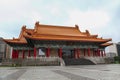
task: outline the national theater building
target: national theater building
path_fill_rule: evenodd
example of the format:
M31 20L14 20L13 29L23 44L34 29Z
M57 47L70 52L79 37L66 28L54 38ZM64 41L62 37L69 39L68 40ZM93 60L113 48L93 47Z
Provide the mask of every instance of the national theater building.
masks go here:
M24 26L22 28L20 34L18 38L8 39L4 39L5 42L12 47L12 53L11 51L12 59L19 59L17 58L25 59L28 57L35 57L33 58L40 57L59 57L64 59L67 58L75 58L75 59L87 57L102 57L106 56L105 51L105 47L106 47L113 44L108 42L112 40L111 39L107 39L99 38L98 35L92 35L87 29L85 32L81 32L78 25L75 25L75 27L64 26L46 25L40 24L38 21L37 23L36 21L35 26L33 29L29 29Z

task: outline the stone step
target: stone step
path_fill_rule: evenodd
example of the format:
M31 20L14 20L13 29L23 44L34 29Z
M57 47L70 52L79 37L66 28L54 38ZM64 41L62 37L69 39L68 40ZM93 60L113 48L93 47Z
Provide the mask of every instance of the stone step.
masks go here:
M76 59L72 58L74 59L64 59L64 61L66 66L71 65L95 65L95 63L88 59L82 58Z

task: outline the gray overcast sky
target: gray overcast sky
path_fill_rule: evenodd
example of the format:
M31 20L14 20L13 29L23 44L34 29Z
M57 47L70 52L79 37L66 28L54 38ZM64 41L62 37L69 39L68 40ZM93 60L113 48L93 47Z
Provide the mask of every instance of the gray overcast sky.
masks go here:
M11 38L15 37L17 38L20 32L22 26L26 24L27 28L34 28L34 25L36 21L38 21L42 24L57 25L76 26L74 25L78 23L80 30L84 32L87 28L89 30L91 34L98 34L99 37L107 38L111 38L114 40L111 42L118 42L120 41L120 37L119 33L120 29L120 0L0 0L0 36L4 38Z

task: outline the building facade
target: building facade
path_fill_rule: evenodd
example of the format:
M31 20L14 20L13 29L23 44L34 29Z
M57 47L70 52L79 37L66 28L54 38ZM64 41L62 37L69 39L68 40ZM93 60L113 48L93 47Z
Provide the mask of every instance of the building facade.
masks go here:
M108 47L109 49L109 53L114 53L116 57L117 56L120 56L120 42L118 43L112 43L114 44Z
M33 58L40 57L59 57L64 59L69 58L74 58L76 59L84 57L103 57L106 55L105 52L105 48L113 43L108 43L113 39L108 39L98 38L98 35L91 35L89 31L87 29L85 32L81 32L78 25L75 25L75 27L66 26L62 26L48 25L39 24L39 22L37 22L36 21L35 26L33 29L29 29L24 26L22 27L21 32L18 38L8 39L4 39L5 42L12 47L12 53L11 51L12 59L15 59L20 58L24 59L28 57L35 57Z
M6 54L5 55L6 51L6 43L2 40L4 39L0 38L0 59L5 58Z

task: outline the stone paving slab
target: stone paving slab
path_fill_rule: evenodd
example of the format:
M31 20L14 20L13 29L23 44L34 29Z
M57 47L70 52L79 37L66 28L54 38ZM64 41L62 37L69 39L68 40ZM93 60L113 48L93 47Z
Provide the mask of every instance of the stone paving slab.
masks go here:
M97 80L120 80L120 72L113 72L115 71L111 72L113 71L108 71L112 69L108 68L110 69L108 70L106 67L101 68L105 70L99 70L99 66L97 71L97 65L95 70L93 67L93 69L89 69L89 66L88 69L80 68L67 68L63 70L61 71L63 71L77 75L91 78Z
M2 80L9 75L18 71L19 70L12 70L11 68L11 70L8 68L0 68L0 80Z
M33 70L29 70L22 75L18 80L71 80L69 79L68 78L61 75L55 73L50 70L46 69L48 70L42 69L31 69Z
M71 80L96 80L94 79L93 79L86 77L78 75L76 75L72 73L65 72L60 70L52 70L55 72L59 74L69 78Z
M57 66L46 66L30 67L10 67L4 68L0 67L0 80L120 80L120 65L94 65L86 66L88 65L83 66L82 65L78 66L69 66L65 67Z
M16 80L27 71L24 69L20 70L19 70L11 74L10 74L4 78L2 79L5 80Z

